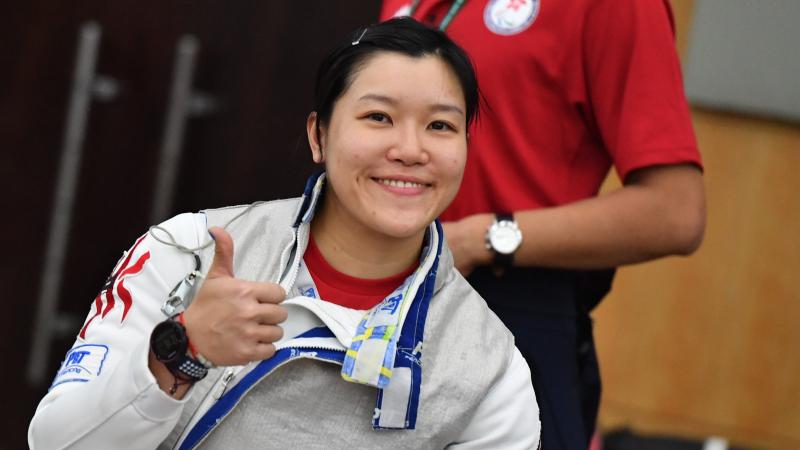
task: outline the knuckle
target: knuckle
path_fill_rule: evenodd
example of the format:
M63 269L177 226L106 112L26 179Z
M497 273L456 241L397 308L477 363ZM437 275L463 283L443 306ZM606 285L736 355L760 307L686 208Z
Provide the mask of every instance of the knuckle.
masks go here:
M267 344L264 348L262 355L260 355L262 359L267 359L272 357L276 353L276 349L274 345L272 344Z
M284 307L280 305L266 305L265 311L265 315L266 323L271 324L276 324L284 322L288 317L288 310Z
M248 341L257 342L258 338L258 335L257 330L252 327L248 327L247 329L243 331L243 336L246 341Z
M246 360L249 362L250 361L255 361L260 359L259 355L256 348L252 347L249 351L246 352L247 354Z
M244 362L252 360L251 353L253 353L248 351L244 348L238 348L237 350L233 352L234 357L236 358L237 362L243 363Z
M238 287L238 295L242 298L252 298L254 294L252 285L250 283L242 282L241 282Z
M256 318L259 314L259 310L258 305L254 303L249 302L242 305L241 311L243 318L247 320L252 320Z

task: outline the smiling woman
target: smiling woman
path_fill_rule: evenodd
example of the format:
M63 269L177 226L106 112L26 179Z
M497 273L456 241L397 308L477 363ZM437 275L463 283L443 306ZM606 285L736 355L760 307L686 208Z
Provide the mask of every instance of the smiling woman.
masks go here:
M442 33L408 19L397 19L357 31L322 63L317 79L317 103L306 124L313 159L326 170L310 179L301 198L180 215L150 230L124 257L144 261L138 272L127 277L126 290L134 300L125 316L110 307L117 292L100 293L89 316L29 427L31 448L111 448L127 443L137 448L343 448L485 448L528 449L537 447L540 427L530 373L508 331L454 268L437 216L452 201L461 181L467 155L467 130L477 107L477 83L467 56Z
M315 161L326 163L328 190L317 220L312 223L312 232L325 258L345 273L376 278L398 273L418 258L426 228L454 198L461 180L467 152L465 102L458 79L451 68L438 56L414 57L396 53L381 53L371 57L336 103L331 119L317 128L318 116L312 112L308 121L308 134ZM357 249L359 259L352 268L340 249Z

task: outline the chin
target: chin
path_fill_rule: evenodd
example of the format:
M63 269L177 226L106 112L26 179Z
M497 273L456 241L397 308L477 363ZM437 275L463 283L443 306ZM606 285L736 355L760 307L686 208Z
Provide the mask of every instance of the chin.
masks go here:
M398 221L397 216L393 216L381 221L377 224L376 228L382 233L391 237L401 239L413 237L423 232L434 219L427 220L426 218L421 218L416 220Z

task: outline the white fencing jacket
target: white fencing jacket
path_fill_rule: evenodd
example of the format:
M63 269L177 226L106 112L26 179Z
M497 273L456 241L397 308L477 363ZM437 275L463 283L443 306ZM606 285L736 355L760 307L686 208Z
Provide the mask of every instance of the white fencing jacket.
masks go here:
M398 289L370 311L354 310L320 300L301 259L308 240L309 228L325 176L312 178L302 198L179 215L162 224L155 236L191 248L209 242L208 226L227 224L235 242L234 268L237 278L280 282L286 291L289 314L275 357L243 366L212 369L206 378L192 387L182 400L175 400L160 389L148 368L149 336L155 324L167 318L161 309L169 293L197 266L194 257L145 234L123 255L90 310L85 323L30 423L28 438L31 449L164 448L368 448L535 449L539 442L539 413L527 364L513 344L513 337L454 267L437 222L429 227L419 268ZM214 255L209 247L199 253L202 273L206 271Z

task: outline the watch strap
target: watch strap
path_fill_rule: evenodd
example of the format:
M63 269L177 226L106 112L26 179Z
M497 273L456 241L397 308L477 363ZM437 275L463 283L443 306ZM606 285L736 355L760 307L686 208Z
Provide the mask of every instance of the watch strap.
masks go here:
M190 381L194 382L202 380L208 374L208 368L201 362L189 355L188 351L180 355L177 360L167 364L167 368L171 371L176 378L179 376ZM168 319L179 323L181 331L184 335L187 345L187 350L191 347L182 316L183 312Z
M501 253L497 252L494 252L493 262L493 266L499 268L506 269L510 268L513 264L513 259L514 253L506 254Z
M208 369L199 361L187 355L184 355L176 361L167 364L167 367L174 376L179 377L194 382L200 381L207 375Z
M192 382L198 381L202 379L207 375L208 369L204 364L189 355L187 351L188 347L183 351L172 361L165 361L159 358L156 351L156 358L163 362L169 371L177 378ZM188 338L185 327L178 317L178 314L164 321L173 322L174 333L180 333L183 341L188 345ZM151 346L153 345L151 340Z
M501 273L508 269L513 265L514 253L506 254L501 253L493 249L493 267L496 273L499 272ZM495 223L499 223L505 221L514 222L513 213L496 213Z
M197 350L192 343L187 333L186 339L189 352L190 357L191 356L204 366L207 370L208 369L216 367L216 365L210 360L206 358L200 353ZM184 326L184 330L186 326L184 315L184 312L182 312L174 316L180 324Z

